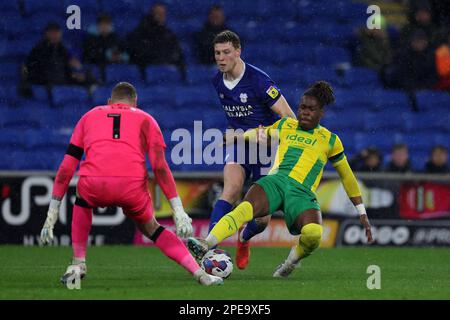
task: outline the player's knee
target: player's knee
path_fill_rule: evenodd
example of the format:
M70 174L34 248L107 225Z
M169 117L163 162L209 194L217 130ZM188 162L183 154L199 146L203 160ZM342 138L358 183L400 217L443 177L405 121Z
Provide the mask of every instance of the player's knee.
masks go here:
M225 186L223 190L221 198L226 201L232 204L236 202L238 200L242 190L241 185L238 183L230 183Z
M310 223L302 227L301 232L300 243L307 253L310 253L319 247L321 241L323 228L320 224L312 223Z

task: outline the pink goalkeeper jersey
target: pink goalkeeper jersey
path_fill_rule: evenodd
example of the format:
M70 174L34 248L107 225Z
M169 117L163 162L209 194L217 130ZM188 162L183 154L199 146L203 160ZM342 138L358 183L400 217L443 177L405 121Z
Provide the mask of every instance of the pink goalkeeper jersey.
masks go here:
M147 171L145 157L156 146L166 148L161 131L155 119L150 115L143 111L125 104L115 104L95 107L83 116L76 125L70 143L83 149L85 154L85 160L80 165L79 176L114 176L147 177Z

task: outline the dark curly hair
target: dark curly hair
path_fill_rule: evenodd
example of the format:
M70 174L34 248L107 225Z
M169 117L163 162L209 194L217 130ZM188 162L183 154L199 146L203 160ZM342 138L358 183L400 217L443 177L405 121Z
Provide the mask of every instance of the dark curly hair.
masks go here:
M335 99L332 87L331 86L328 82L324 81L317 81L305 91L304 95L309 96L315 97L318 101L319 103L322 107L326 105L328 105L334 103Z

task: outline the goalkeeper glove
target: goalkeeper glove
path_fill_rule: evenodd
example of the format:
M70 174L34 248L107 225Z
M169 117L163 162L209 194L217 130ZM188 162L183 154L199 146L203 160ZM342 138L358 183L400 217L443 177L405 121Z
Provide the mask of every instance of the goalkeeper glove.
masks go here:
M47 213L47 217L45 221L44 225L41 231L40 238L42 244L45 245L50 244L53 240L53 229L56 222L58 218L59 213L59 209L61 202L60 200L52 199L50 203L49 208Z
M175 223L177 236L183 238L187 238L193 235L192 219L185 213L180 197L176 197L169 200L173 211L173 218Z

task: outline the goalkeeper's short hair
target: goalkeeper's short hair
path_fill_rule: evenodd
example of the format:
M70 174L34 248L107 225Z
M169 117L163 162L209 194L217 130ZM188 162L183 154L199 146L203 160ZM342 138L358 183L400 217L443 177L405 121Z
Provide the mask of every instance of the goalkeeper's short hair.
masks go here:
M120 82L114 87L112 91L111 98L114 101L126 99L127 100L133 100L137 97L137 93L135 87L131 84L127 82Z

